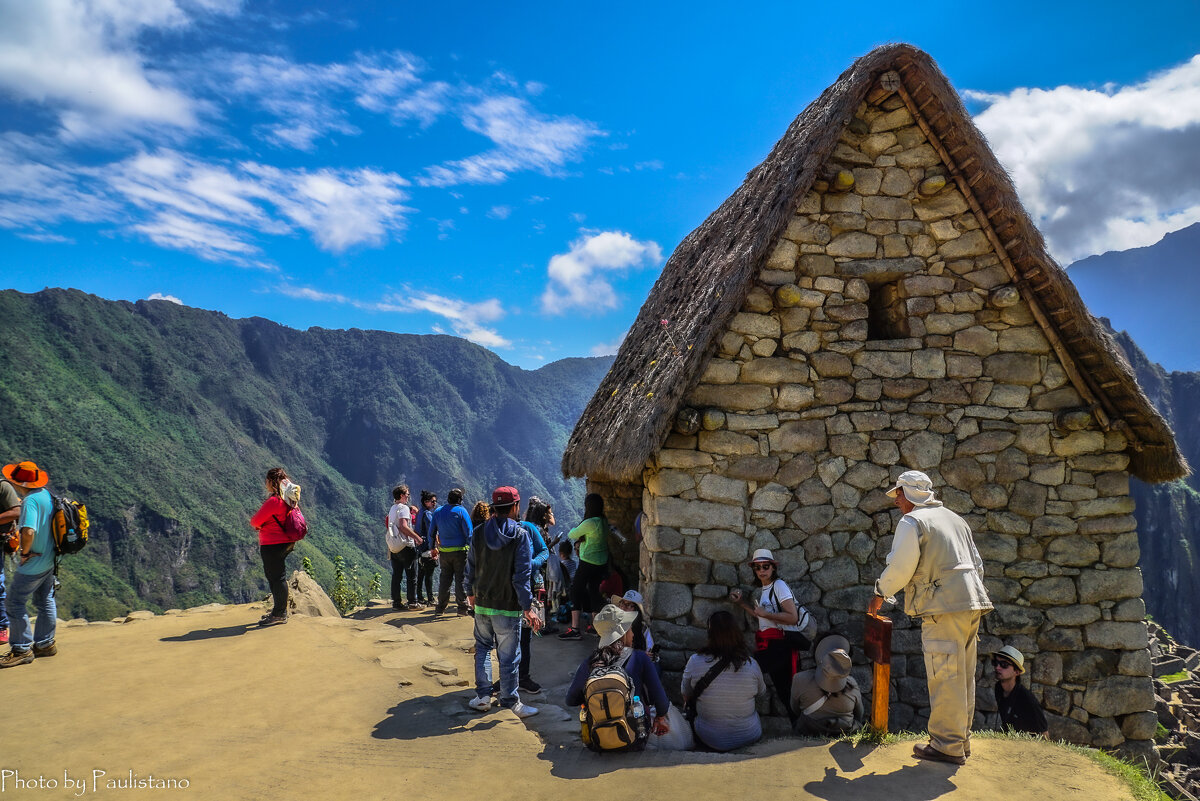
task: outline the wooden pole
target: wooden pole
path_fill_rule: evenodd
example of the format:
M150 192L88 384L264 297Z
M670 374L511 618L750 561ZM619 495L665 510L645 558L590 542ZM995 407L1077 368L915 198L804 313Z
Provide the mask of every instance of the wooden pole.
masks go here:
M874 679L872 696L871 719L870 723L873 728L882 733L887 732L888 728L889 701L890 691L890 663L873 663Z

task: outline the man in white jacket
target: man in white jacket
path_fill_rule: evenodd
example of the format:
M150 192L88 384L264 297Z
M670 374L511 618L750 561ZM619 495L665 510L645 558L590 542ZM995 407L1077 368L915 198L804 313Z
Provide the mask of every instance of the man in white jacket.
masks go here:
M896 591L905 590L905 614L922 618L922 642L930 701L929 744L914 747L915 757L963 765L970 752L970 730L974 715L978 630L983 612L993 608L983 584L983 565L967 522L935 499L930 478L919 470L902 473L888 494L902 512L885 569L875 585L875 597L870 601L869 612L877 612L885 599L894 604Z

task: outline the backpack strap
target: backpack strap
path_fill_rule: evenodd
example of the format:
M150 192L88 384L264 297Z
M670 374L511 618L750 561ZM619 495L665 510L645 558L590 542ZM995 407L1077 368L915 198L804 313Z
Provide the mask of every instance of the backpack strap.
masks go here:
M809 716L820 709L830 697L830 694L824 694L816 701L805 708L802 712L805 716Z
M685 712L694 729L694 722L698 699L719 674L723 672L733 661L728 657L722 657L698 680L686 705Z

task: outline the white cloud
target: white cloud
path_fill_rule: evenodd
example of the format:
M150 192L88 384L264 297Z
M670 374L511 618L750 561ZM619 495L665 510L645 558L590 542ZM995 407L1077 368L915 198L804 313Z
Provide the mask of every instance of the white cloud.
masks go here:
M1107 85L1099 89L1062 86L1047 90L1020 88L1005 94L966 93L968 98L988 105L975 120L1012 176L1023 202L1046 237L1053 255L1065 264L1093 254L1154 244L1165 233L1200 220L1200 184L1190 178L1200 174L1200 55L1185 63L1132 86Z
M234 13L239 4L230 2L191 3L186 10L173 0L39 0L35 2L4 0L0 7L0 87L16 97L51 109L67 134L79 138L101 131L155 123L191 129L197 122L197 104L167 76L149 67L138 49L138 38L146 32L177 31L193 25L199 15Z
M193 82L205 85L214 95L238 97L270 115L274 121L261 124L255 129L261 137L279 146L313 152L319 141L334 133L357 137L362 131L349 120L354 106L372 113L387 115L397 126L414 119L424 128L447 110L451 86L442 82L426 82L421 76L425 66L418 58L404 52L394 51L377 55L358 55L349 62L320 64L296 62L277 55L215 52L186 69Z
M284 284L274 290L289 297L313 301L349 305L369 312L396 313L426 312L445 319L455 334L485 347L494 348L508 348L513 343L485 324L501 320L506 314L499 300L494 298L473 303L432 293L408 290L386 296L381 301L360 301L340 294ZM444 333L444 328L435 324L431 329L437 333Z
M489 139L496 147L490 151L428 168L420 183L426 186L445 187L465 183L485 184L502 182L513 172L531 169L550 176L559 173L565 164L579 159L592 138L604 135L593 123L569 116L555 117L544 115L533 109L524 99L511 96L489 96L466 106L460 112L464 127Z
M503 205L499 205L491 208L487 214L490 219L504 220L511 216L513 210L511 206Z
M627 336L627 332L620 335L615 341L608 343L599 343L592 347L589 352L591 356L598 356L615 355Z
M609 280L609 275L622 273L630 269L659 264L663 258L660 246L652 241L637 241L628 233L611 231L588 235L571 243L569 253L555 255L549 260L548 271L549 282L541 298L542 310L550 314L561 314L573 308L591 311L615 308L618 304L617 296Z
M162 292L154 292L145 299L150 300L164 300L179 305L184 305L181 299L173 295L161 293Z

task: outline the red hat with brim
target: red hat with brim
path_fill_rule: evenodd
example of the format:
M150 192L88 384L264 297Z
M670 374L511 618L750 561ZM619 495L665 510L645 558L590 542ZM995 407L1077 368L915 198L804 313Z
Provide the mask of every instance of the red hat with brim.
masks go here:
M515 487L507 486L503 486L495 489L492 494L492 507L507 507L520 502L520 496L518 491Z
M6 465L2 470L4 477L13 483L28 489L36 489L44 487L50 481L47 473L39 469L35 462L25 461L20 463Z

